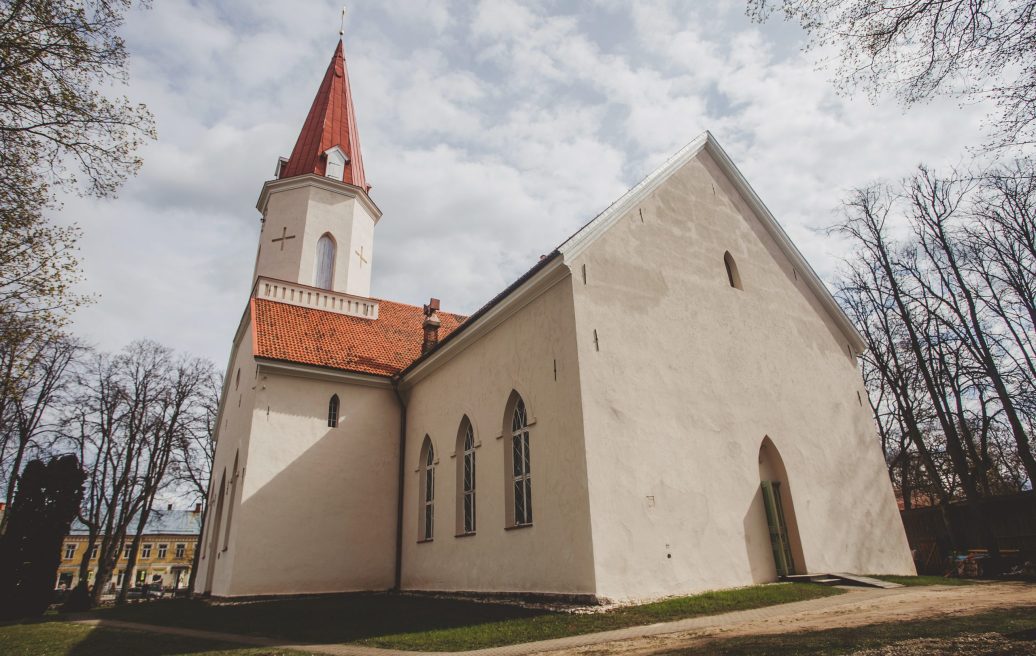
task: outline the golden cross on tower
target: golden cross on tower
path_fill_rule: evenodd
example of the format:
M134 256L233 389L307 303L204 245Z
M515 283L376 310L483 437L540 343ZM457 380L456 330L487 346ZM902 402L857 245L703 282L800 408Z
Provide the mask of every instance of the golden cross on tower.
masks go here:
M360 266L362 267L364 263L368 263L368 260L364 258L363 251L363 247L361 246L359 250L354 252L359 256L360 262Z
M344 36L344 25L346 14L346 8L347 7L343 6L341 12L341 24L339 33L340 37Z
M271 240L275 243L280 242L280 250L283 251L284 247L284 241L295 238L295 234L290 236L286 235L287 228L283 226L282 231L282 236L279 238L275 238Z

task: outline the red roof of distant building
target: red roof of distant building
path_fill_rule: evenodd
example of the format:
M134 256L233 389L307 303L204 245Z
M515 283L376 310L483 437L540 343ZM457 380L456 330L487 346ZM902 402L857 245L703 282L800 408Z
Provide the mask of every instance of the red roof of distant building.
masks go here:
M343 181L366 190L369 188L365 176L359 138L345 60L343 44L340 40L292 152L279 177L284 178L312 173L324 176L326 159L324 153L337 145L347 157Z
M379 299L378 318L373 320L261 299L252 299L251 308L254 337L254 356L376 375L391 376L402 370L421 355L424 315L423 308ZM438 312L441 324L439 335L440 340L455 330L466 318L460 315Z

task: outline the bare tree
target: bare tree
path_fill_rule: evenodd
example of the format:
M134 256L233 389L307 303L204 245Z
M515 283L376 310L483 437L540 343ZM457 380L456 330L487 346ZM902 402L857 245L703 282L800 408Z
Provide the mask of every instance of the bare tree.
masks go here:
M839 49L838 79L844 89L861 88L873 96L892 90L908 106L941 94L952 95L969 103L989 97L999 109L989 120L994 146L1036 143L1036 3L1031 0L903 0L897 3L884 0L748 0L748 13L758 20L765 20L774 10L801 24L811 37L811 46L829 46Z
M223 380L222 374L210 367L201 384L198 412L194 413L194 422L183 433L173 453L172 472L175 481L184 487L190 501L201 506L200 526L204 526L208 510L209 485L215 454L215 432ZM194 551L188 589L193 594L202 548L199 534L199 541Z
M58 333L31 334L19 331L7 333L8 339L0 341L0 419L0 461L3 465L2 477L5 483L4 500L9 506L12 502L19 472L25 459L33 449L45 446L43 441L56 435L54 421L54 406L67 383L66 369L83 348L74 338ZM6 514L0 524L0 535L5 531L7 518ZM16 333L19 339L11 339Z

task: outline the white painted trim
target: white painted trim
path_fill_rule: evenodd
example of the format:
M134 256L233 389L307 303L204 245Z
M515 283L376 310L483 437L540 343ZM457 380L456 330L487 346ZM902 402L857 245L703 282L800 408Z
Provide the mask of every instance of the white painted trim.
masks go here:
M255 357L260 373L268 373L335 382L340 382L379 388L391 389L392 385L390 378L375 375L344 371L320 366L285 362L259 357Z
M568 268L560 257L556 258L524 283L501 300L471 325L432 352L430 356L405 375L400 384L400 389L408 389L444 364L534 300L570 275Z
M682 148L659 167L561 245L558 249L569 263L619 220L638 205L679 169L704 150L710 155L793 265L802 272L807 284L850 341L855 354L866 351L865 340L835 300L830 291L791 240L787 234L710 132L706 131Z
M566 259L570 260L576 257L628 212L654 191L674 173L698 154L710 136L708 132L705 132L671 156L659 167L615 201L609 207L560 245L558 249Z
M362 188L313 173L280 179L265 181L256 204L257 210L265 216L267 206L270 196L274 193L308 186L312 186L348 197L358 199L376 223L381 219L382 212L370 198L366 191Z

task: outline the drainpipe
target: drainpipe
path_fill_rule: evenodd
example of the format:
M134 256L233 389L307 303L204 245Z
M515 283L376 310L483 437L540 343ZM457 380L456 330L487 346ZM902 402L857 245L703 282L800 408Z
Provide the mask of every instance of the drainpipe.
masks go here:
M400 416L399 420L400 426L398 455L399 453L398 478L395 559L394 584L393 591L401 591L403 537L403 527L405 460L405 456L407 421L407 408L399 388L400 380L399 376L393 376L392 384L400 409Z

